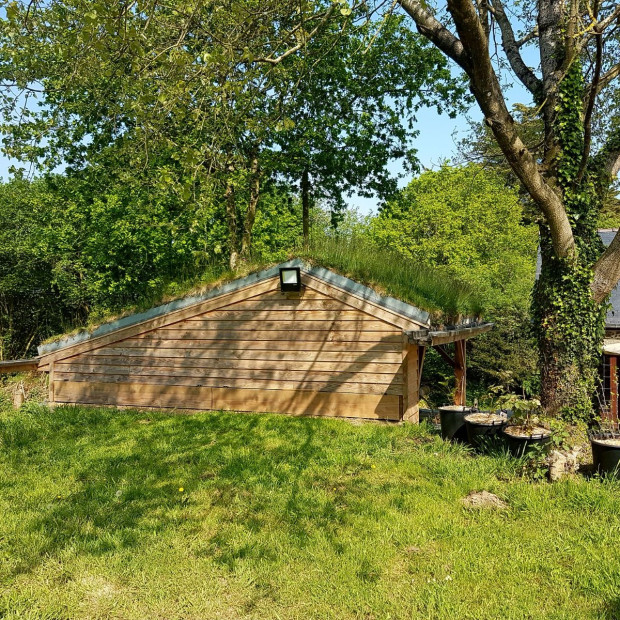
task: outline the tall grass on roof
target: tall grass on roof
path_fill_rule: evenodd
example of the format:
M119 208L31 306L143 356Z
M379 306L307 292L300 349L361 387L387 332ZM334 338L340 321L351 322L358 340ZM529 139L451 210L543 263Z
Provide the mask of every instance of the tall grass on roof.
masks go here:
M456 322L462 316L476 317L482 313L483 307L474 290L465 284L456 280L440 268L435 268L415 262L392 251L381 249L366 240L357 238L339 239L329 237L314 239L309 250L301 253L301 257L313 263L337 272L374 289L381 294L387 294L407 302L431 313L435 319L447 322Z
M354 238L350 239L321 237L313 240L309 250L298 249L290 254L289 258L299 257L311 263L334 271L372 288L381 295L389 295L402 300L430 313L434 324L443 323L457 323L462 316L477 317L482 313L483 308L472 289L451 277L441 270L417 263L393 252L380 249L366 240ZM242 262L236 271L230 271L225 263L214 262L193 278L171 283L162 294L127 308L122 312L107 315L91 314L88 323L64 334L50 337L43 344L49 343L85 330L92 331L101 325L173 300L193 295L199 295L233 280L275 265L274 261L262 261L256 256L251 262Z

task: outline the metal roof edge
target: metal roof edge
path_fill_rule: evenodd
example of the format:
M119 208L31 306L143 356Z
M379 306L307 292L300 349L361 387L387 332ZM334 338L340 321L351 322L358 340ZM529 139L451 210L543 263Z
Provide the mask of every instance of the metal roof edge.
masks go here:
M281 267L299 267L302 271L342 290L363 298L413 321L429 325L430 314L416 307L389 296L382 297L373 290L346 277L321 267L311 265L299 258L295 258L224 284L200 295L196 295L172 301L139 313L133 314L104 324L91 331L84 330L78 333L38 347L38 355L46 355L69 347L152 319L246 287L277 276Z

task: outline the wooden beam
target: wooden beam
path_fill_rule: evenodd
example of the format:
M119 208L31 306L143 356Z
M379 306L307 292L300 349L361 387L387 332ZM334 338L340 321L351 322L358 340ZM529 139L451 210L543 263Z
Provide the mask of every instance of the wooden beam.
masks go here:
M451 329L441 330L434 330L424 329L408 332L409 340L412 344L417 344L423 346L434 346L456 342L468 339L489 331L494 327L494 323L483 323L469 326L457 326Z
M48 404L53 405L55 401L55 367L56 363L52 361L49 365L48 384Z
M39 362L39 358L35 358L31 359L9 360L4 361L0 361L0 374L5 373L12 373L19 372L34 371L38 369Z
M447 352L441 345L435 345L433 348L437 351L445 362L449 364L452 368L456 368L456 363L455 361Z
M427 348L425 347L419 347L419 359L418 382L418 393L419 393L421 386L422 375L426 352Z
M615 424L618 420L618 373L617 356L610 356L610 413L611 421Z
M454 370L456 382L456 387L454 397L454 405L466 406L466 340L455 341L455 368Z

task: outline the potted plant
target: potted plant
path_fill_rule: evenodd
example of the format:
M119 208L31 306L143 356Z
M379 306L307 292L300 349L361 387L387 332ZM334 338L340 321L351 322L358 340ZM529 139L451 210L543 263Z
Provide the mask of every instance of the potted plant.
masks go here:
M539 415L541 411L541 405L539 399L523 399L516 395L506 395L501 400L503 405L513 411L508 424L502 431L508 450L513 456L520 457L524 455L531 446L542 446L550 442L551 436L551 431L542 425Z
M602 425L601 429L589 432L589 437L592 450L594 469L602 474L612 474L617 475L620 470L620 431L618 431L617 425L609 424L608 426Z
M491 437L496 437L505 425L507 420L507 416L505 412L493 413L496 408L497 397L504 389L500 386L492 386L489 390L484 400L490 411L479 411L477 407L477 399L474 404L475 406L472 412L464 416L465 423L468 442L476 449L482 448L484 443Z
M467 433L465 423L465 416L470 413L476 410L470 407L458 405L446 405L439 407L439 411L441 430L441 435L444 440L450 440L467 442Z
M491 438L497 437L501 431L507 424L507 414L504 412L492 413L494 412L474 412L465 416L465 421L468 439L469 443L476 449L481 449L487 441Z

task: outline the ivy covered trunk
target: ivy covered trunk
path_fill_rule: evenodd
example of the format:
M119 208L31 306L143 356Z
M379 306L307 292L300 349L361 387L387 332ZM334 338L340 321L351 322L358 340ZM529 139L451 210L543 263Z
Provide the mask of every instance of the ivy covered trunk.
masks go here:
M554 121L553 174L571 224L576 248L574 255L559 258L553 248L549 227L543 219L540 224L541 271L535 286L533 297L533 318L538 341L541 371L541 402L549 413L587 420L591 416L605 326L606 304L595 301L592 290L595 264L604 247L596 229L601 203L594 171L588 171L583 164L584 133L580 110L584 87L580 63L575 59L560 85Z
M601 352L601 343L604 333L606 304L597 304L591 295L592 264L581 260L575 261L555 258L548 237L548 232L543 230L541 249L542 255L541 273L535 287L533 298L533 317L539 348L541 375L541 402L549 413L575 419L588 419L592 411L592 400L597 384L597 375ZM593 247L601 243L598 237L589 241Z

